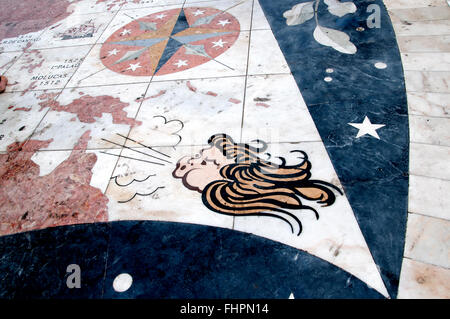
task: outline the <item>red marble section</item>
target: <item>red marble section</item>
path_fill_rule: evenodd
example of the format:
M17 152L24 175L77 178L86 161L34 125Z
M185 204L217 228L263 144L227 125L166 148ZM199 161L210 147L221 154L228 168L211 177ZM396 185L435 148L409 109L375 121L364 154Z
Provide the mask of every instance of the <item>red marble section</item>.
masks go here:
M75 147L79 150L73 150L69 157L49 174L44 176L39 176L40 168L31 159L37 150L48 146L53 140L42 141L32 140L22 143L14 143L8 146L6 154L0 154L0 235L4 235L56 226L107 221L107 197L98 189L89 185L92 177L92 169L97 160L97 155L85 152L90 136L90 131L86 131L82 136Z
M237 104L241 103L241 100L233 98L230 98L228 101L232 103Z
M24 69L28 70L28 73L33 73L33 71L37 68L38 68L42 67L43 63L45 60L42 56L39 50L34 50L27 52L24 57L25 57L24 61L22 63L20 70L24 70Z
M197 90L197 88L192 85L190 81L187 81L186 84L190 91L191 90L192 92L196 92Z
M28 92L37 88L37 84L35 84L39 81L32 81L27 88L23 91L22 90L21 96L25 95Z
M97 118L101 117L103 113L108 113L112 115L114 124L126 124L132 126L142 125L142 122L136 120L128 117L127 113L123 109L130 104L121 101L120 99L109 96L98 96L94 97L89 95L85 95L75 100L67 105L62 105L53 98L50 94L45 93L38 98L44 101L38 104L41 105L41 110L46 107L50 107L52 111L65 112L76 114L80 121L86 123L95 123Z
M258 102L257 104L256 102L256 106L261 106L267 108L271 106L265 103Z
M18 107L20 108L16 108L12 111L23 111L28 112L33 108L31 107Z
M72 13L67 11L68 7L73 3L77 2L77 0L71 2L67 0L60 0L56 1L52 0L29 0L25 1L9 0L1 0L0 21L0 41L6 38L13 38L25 34L41 30L55 23L64 19Z
M134 101L141 101L143 102L151 99L156 98L165 94L166 92L166 90L160 90L159 93L156 94L145 98L138 98Z

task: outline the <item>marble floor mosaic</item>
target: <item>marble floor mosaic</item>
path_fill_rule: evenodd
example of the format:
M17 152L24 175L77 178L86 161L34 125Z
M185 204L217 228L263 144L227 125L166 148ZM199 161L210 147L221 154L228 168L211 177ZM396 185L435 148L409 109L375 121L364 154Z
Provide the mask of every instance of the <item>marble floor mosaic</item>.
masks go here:
M450 7L446 0L58 0L0 1L0 74L9 80L0 101L0 299L57 298L143 298L396 299L450 299L450 89Z

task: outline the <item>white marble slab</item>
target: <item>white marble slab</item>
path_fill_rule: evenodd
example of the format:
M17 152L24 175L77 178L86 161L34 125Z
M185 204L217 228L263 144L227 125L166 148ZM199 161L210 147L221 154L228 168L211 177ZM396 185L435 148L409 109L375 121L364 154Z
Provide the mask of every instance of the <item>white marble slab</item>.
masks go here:
M399 286L398 297L400 299L450 299L450 270L408 259L404 259L402 267Z
M40 98L43 94L49 93L58 94L60 90L56 90L52 91L36 91L23 93L4 93L0 95L0 151L6 151L7 146L15 142L23 142L30 136L48 111L47 107L39 105L42 101Z
M16 37L6 38L1 40L0 43L0 52L4 52L15 51L23 50L25 48L30 44L34 43L40 39L40 35L44 32L45 28L42 28L44 29L20 35Z
M92 177L90 183L90 185L99 189L104 193L109 183L111 175L118 160L118 157L107 155L98 150L87 150L86 153L92 153L96 155L96 161L92 169ZM31 160L41 167L39 174L41 176L48 175L70 156L72 151L37 151L31 158ZM108 153L119 154L121 150L108 150Z
M390 16L394 18L409 22L418 21L446 20L450 19L450 7L446 6L442 6L438 7L427 7L417 8L397 9L393 9L389 11Z
M199 145L206 144L210 136L219 133L227 134L238 140L240 135L244 90L245 77L231 77L229 78L217 78L198 80L155 82L151 83L136 119L142 122L141 126L132 129L130 137L147 145L171 146L176 144L183 145ZM131 143L127 146L138 146Z
M445 0L384 0L383 2L388 9L395 9L416 8L432 7L435 6L437 7L442 6L446 6Z
M103 0L99 1L95 0L82 0L76 2L72 4L69 8L75 14L82 14L102 12L116 12L122 9L138 9L157 6L176 5L181 6L184 2L184 0Z
M73 3L68 7L68 11L73 12L73 14L84 14L104 12L117 12L121 8L123 4L134 0L99 0L101 1L93 0L80 0L82 1L77 1Z
M434 72L412 71L405 71L405 83L407 92L422 92L445 93L450 93L450 72Z
M289 74L285 75L249 76L247 82L247 87L242 134L242 142L249 142L256 139L262 139L269 143L286 142L313 141L322 141L319 134L298 88L292 75Z
M4 53L0 53L0 75L1 75L7 71L20 56L23 53L21 52L2 52Z
M249 60L248 73L249 75L266 74L290 73L290 69L285 59L271 30L256 30L251 33Z
M215 213L206 208L203 203L199 192L187 189L180 180L173 177L172 173L179 158L193 155L193 149L189 147L179 147L175 150L171 147L155 148L171 157L165 157L151 150L142 148L136 150L161 157L169 160L171 164L163 162L129 149L124 149L121 155L129 158L120 158L106 193L109 199L108 208L109 220L156 220L208 225L227 228L232 228L233 222L233 217ZM135 159L165 163L165 165L158 165L140 161ZM197 147L197 151L201 148Z
M246 31L250 30L250 25L252 17L252 10L253 0L218 0L214 1L209 1L197 3L196 2L186 1L184 8L195 7L209 7L221 10L226 12L234 16L240 22L240 31Z
M450 93L439 93L409 92L407 94L409 114L442 117L450 117Z
M123 145L124 139L116 134L127 135L141 103L137 98L145 94L147 84L138 84L134 85L125 85L94 87L78 89L65 89L57 99L58 108L50 110L33 135L34 139L44 140L52 138L53 142L45 149L50 150L70 150L75 146L79 139L87 130L91 130L91 138L88 144L88 149L107 148L119 148ZM93 107L84 114L83 108Z
M437 36L403 36L397 37L397 41L401 52L450 52L450 35L439 35Z
M184 0L126 0L122 7L122 10L133 9L137 9L149 7L176 5L179 7L183 6Z
M302 200L303 204L308 205L316 209L319 215L318 221L311 211L300 211L288 210L298 216L303 225L303 232L298 236L292 233L288 224L278 219L270 217L239 216L235 217L234 229L268 238L306 251L346 270L386 296L387 294L383 283L349 203L346 197L339 195L333 205L329 207L321 207L312 201ZM312 165L311 172L311 179L324 181L339 186L339 181L324 146L320 141L316 143L280 144L271 144L267 151L274 158L278 156L286 157L287 165L298 163L299 159L290 150L301 150L307 153L308 158Z
M449 268L450 264L450 221L431 217L414 214L408 214L408 220L405 247L404 256L408 258L442 267Z
M429 117L412 115L409 116L410 136L410 141L412 142L429 144L446 146L450 146L450 118L441 118Z
M401 55L404 68L407 71L413 70L418 71L450 71L450 53L402 53Z
M92 46L78 46L75 51L72 47L37 50L30 50L23 54L6 73L8 80L11 85L7 87L7 92L15 91L52 89L63 88L80 65Z
M271 28L266 18L263 10L258 0L255 0L254 3L253 11L252 26L252 30L270 30Z
M402 36L444 36L450 34L450 20L437 20L435 21L422 21L403 23L392 23L397 37Z
M60 47L85 45L94 44L99 38L115 15L115 12L101 12L103 13L79 14L73 14L62 21L56 23L45 30L40 36L39 40L34 42L30 49L38 49Z
M438 178L448 180L450 180L450 165L448 165L450 158L450 147L422 144L410 143L410 174Z
M448 195L450 192L450 181L420 176L410 175L409 180L409 202L408 209L410 212L448 220L450 220L450 198Z

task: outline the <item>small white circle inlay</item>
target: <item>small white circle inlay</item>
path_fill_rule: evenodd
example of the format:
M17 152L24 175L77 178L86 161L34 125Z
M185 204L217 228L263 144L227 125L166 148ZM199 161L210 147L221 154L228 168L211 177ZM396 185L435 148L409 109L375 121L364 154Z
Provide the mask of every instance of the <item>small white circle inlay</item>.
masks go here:
M119 275L114 279L113 286L114 290L118 292L124 292L128 290L131 286L133 281L132 276L126 273L123 273Z
M387 65L385 63L381 62L376 62L374 66L379 69L383 69L387 68Z

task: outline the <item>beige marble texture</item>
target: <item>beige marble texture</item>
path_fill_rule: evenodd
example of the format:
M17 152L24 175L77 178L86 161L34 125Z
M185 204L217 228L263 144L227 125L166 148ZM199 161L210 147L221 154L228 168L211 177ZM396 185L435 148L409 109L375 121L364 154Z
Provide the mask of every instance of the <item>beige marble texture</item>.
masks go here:
M253 12L252 25L252 29L255 30L269 30L271 29L269 24L266 18L263 10L258 0L255 0L254 3Z
M417 92L408 92L407 95L408 102L409 114L442 117L450 117L450 93L439 93Z
M384 0L383 2L388 10L397 9L414 8L435 7L443 7L447 6L447 3L443 0Z
M450 198L450 181L422 176L410 175L409 182L409 201L408 210L412 213L418 213L443 219L450 220Z
M425 36L450 35L450 20L437 20L435 21L425 21L407 22L402 22L394 23L393 26L397 36Z
M408 258L446 268L450 268L450 221L431 217L414 214L408 214L407 233L405 247L404 256Z
M23 53L20 51L16 52L4 52L0 53L0 75L6 72L12 65L20 56Z
M405 70L408 71L414 70L415 71L450 71L450 52L446 52L442 53L401 53L403 65Z
M450 299L450 270L445 268L439 267L416 261L405 258L403 262L400 279L398 298L401 299Z
M410 174L432 177L448 180L450 180L450 165L448 165L450 156L450 147L433 145L412 143L410 145Z
M420 116L411 115L409 116L410 136L410 141L416 143L420 143L438 145L446 146L450 147L450 118L440 118Z
M392 19L392 22L397 22L397 20L410 22L417 21L445 20L450 19L450 7L440 6L438 7L429 7L417 8L395 9L389 10L389 13Z
M450 72L434 72L412 71L405 71L405 80L406 90L409 92L422 92L445 93L450 93Z
M398 44L401 52L450 52L450 35L437 35L433 36L427 35L425 36L399 36L397 39Z
M264 74L290 73L290 69L285 59L271 30L254 30L251 34L249 58L248 75Z
M311 116L292 75L287 74L285 75L261 75L248 77L242 132L242 141L247 142L259 138L271 143L284 142L322 141Z

